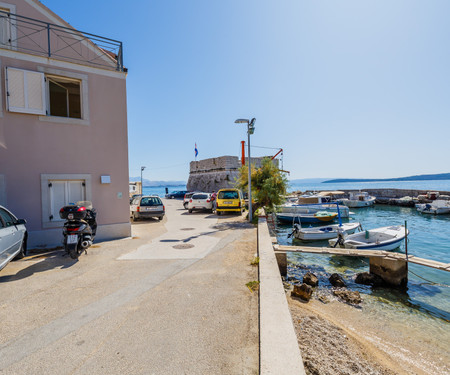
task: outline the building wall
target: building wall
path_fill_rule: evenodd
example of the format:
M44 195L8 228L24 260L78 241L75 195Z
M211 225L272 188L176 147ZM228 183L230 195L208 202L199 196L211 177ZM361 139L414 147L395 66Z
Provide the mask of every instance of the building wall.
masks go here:
M126 74L77 64L63 62L0 49L0 69L1 73L0 96L1 107L0 118L0 173L3 183L3 203L19 217L27 219L27 228L29 232L29 246L51 246L60 244L61 236L60 223L44 229L42 215L43 209L42 204L41 175L70 174L90 175L91 184L90 188L93 205L98 211L97 218L99 226L98 239L111 239L130 235L128 184L128 164L126 90ZM86 119L81 120L7 112L5 86L5 67L10 67L35 71L44 71L50 69L56 69L68 76L74 73L81 74L86 78L88 98L88 114ZM32 8L21 7L17 5L17 13L32 17L37 17ZM111 184L101 184L100 177L108 174L111 178Z

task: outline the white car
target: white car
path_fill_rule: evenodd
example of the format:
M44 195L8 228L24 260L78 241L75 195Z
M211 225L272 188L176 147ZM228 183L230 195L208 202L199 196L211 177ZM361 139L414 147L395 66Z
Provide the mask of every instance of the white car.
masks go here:
M24 258L26 251L27 232L25 227L26 221L23 219L18 219L8 210L4 207L0 205L0 270L4 268L11 260Z
M191 198L190 198L187 206L189 213L192 213L194 209L195 210L207 210L211 212L213 211L213 203L211 199L211 194L207 193L196 193L194 194L193 194Z

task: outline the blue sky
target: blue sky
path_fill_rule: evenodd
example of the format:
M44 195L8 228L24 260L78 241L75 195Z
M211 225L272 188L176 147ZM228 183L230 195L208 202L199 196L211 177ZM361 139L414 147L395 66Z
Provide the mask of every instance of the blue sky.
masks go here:
M204 0L150 0L120 1L71 1L43 0L44 4L78 29L124 41L124 64L129 70L127 85L130 176L139 176L141 164L147 167L143 177L153 180L187 180L190 161L194 160L194 143L199 149L198 159L240 154L240 141L247 139L245 126L233 124L236 118L256 118L256 129L250 145L284 149L284 169L289 170L291 179L322 177L347 177L378 178L450 172L450 50L447 45L450 38L450 2L446 0L421 1L405 0L350 1L290 0L281 1L247 0L210 1ZM273 155L278 151L254 147L252 156Z

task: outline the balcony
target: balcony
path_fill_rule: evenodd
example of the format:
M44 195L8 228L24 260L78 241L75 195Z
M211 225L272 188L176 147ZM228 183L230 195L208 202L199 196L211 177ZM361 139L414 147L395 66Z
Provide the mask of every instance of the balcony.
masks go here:
M123 55L122 42L66 27L61 26L19 15L6 12L0 10L0 49L6 49L38 56L106 69L116 70L121 72L126 71L123 66Z

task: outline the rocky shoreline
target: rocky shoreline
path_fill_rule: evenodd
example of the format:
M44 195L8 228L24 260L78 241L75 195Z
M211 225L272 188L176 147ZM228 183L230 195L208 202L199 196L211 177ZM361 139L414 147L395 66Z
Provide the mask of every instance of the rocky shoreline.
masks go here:
M380 314L374 315L373 306L365 302L363 297L360 303L345 303L336 291L345 291L343 287L326 290L315 289L308 303L291 292L292 286L287 287L288 302L304 363L306 374L310 375L353 374L391 375L396 374L449 374L450 356L445 345L436 344L449 342L450 332L431 332L424 333L425 327L415 328L415 322L398 322Z

